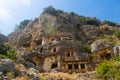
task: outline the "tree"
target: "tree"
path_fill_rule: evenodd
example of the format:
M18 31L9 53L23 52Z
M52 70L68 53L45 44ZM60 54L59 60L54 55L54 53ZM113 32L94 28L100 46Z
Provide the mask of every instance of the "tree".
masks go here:
M61 10L57 10L56 9L57 13L59 13L63 14L65 12Z
M16 59L16 53L15 52L9 44L4 43L0 43L0 58L7 58L11 59L15 61Z
M94 25L99 26L100 22L98 19L94 18L88 18L90 17L86 18L86 20L85 20L87 25Z
M56 9L51 6L49 6L43 9L43 13L47 13L52 15L56 15L57 11L55 10Z

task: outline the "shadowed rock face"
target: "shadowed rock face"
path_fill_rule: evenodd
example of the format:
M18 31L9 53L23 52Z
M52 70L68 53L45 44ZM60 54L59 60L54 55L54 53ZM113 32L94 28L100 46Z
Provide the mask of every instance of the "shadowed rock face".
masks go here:
M5 42L9 41L8 40L8 38L2 34L0 34L0 43Z

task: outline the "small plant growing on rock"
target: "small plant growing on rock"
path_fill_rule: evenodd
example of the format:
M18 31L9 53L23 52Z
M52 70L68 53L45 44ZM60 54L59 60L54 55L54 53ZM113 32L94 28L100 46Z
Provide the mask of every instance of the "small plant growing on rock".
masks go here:
M90 46L86 46L85 49L86 52L91 53L91 47Z
M120 56L116 57L113 59L116 61L120 61Z
M115 36L119 38L120 38L120 30L116 30L114 33L114 37Z
M86 20L86 24L90 25L94 25L98 26L100 23L100 21L98 19L94 18L88 18L90 17L86 18L85 22Z

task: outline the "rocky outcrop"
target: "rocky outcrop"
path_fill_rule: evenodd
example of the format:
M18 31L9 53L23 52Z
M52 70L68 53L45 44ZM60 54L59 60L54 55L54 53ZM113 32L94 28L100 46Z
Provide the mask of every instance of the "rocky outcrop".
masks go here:
M119 44L115 44L117 45L114 45L113 50L114 56L117 57L115 56L120 56L120 45Z
M92 53L96 52L100 50L109 48L111 46L109 42L105 40L100 40L98 41L97 41L91 44L91 51Z
M14 62L12 60L8 59L0 59L0 72L5 73L9 72L10 71L14 71Z
M9 41L8 40L8 38L7 37L0 33L0 43L5 42Z

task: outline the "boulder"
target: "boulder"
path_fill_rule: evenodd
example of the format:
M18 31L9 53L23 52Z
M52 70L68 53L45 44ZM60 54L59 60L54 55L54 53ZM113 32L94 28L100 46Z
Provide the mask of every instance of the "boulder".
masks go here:
M14 62L12 60L8 59L1 59L0 62L0 72L6 73L7 72L15 70L14 69Z
M114 45L113 50L114 56L120 56L120 45Z
M93 53L103 49L109 48L110 47L110 43L108 41L102 40L98 40L100 41L97 41L91 44L91 52Z
M91 44L91 52L95 52L99 49L97 48L98 46L97 42L95 42Z

